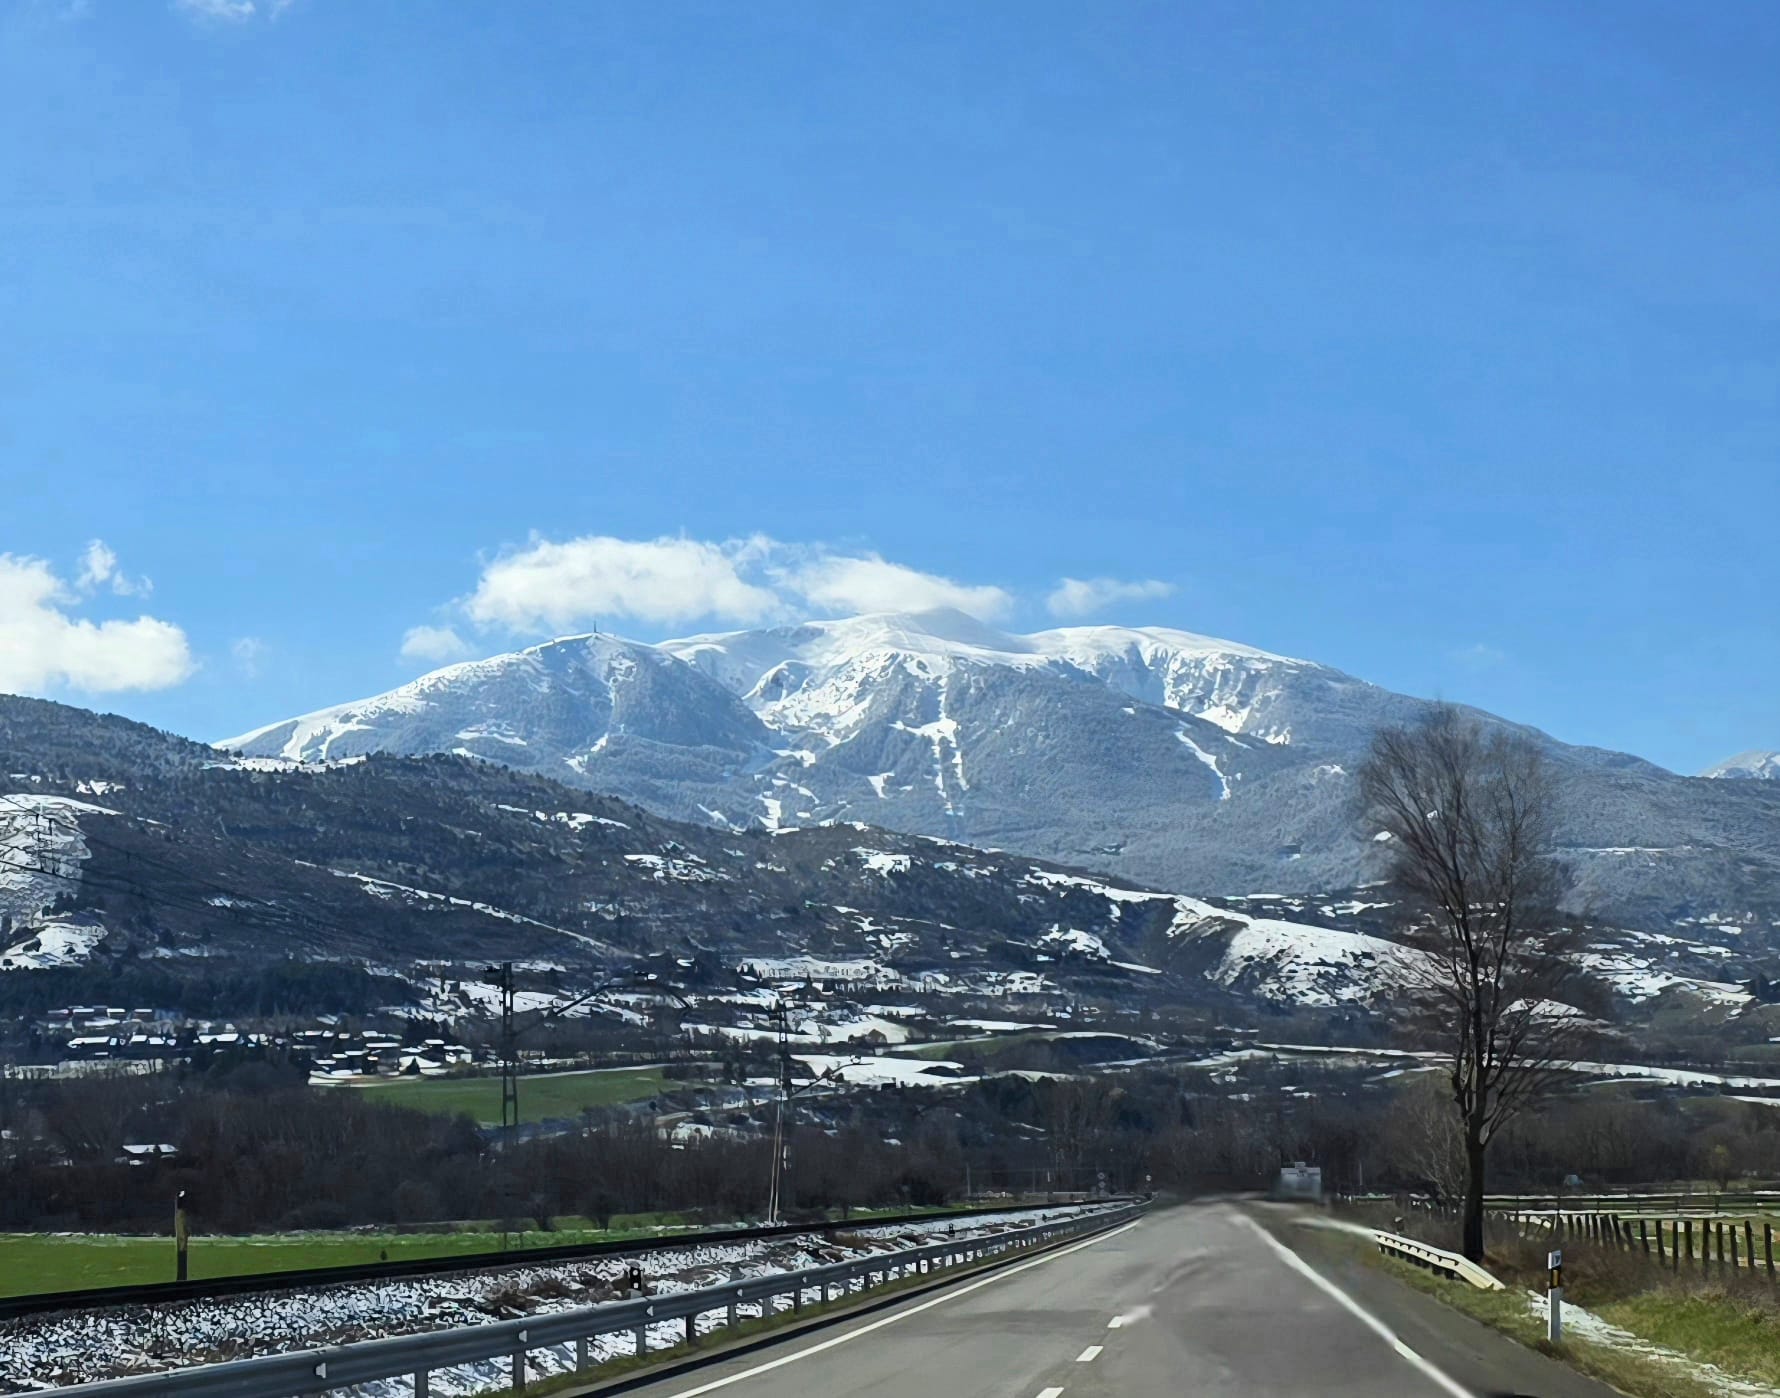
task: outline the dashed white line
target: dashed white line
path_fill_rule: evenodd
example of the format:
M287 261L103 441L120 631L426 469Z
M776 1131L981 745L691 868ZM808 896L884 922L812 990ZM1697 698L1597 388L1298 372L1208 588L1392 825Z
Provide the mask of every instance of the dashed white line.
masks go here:
M1066 1391L1061 1387L1049 1387L1040 1391L1036 1398L1059 1398Z
M1107 1329L1117 1329L1122 1327L1124 1320L1124 1316L1114 1316L1108 1322Z
M1103 1351L1103 1345L1090 1345L1077 1356L1076 1362L1081 1363L1093 1362Z
M1128 1223L965 1284L948 1288L932 1298L794 1352L679 1392L676 1398L695 1398L828 1350L922 1312L954 1302L963 1296L1115 1237L1137 1226L1137 1220ZM1038 1398L1057 1398L1064 1390L1058 1388L1042 1391Z
M1337 1285L1322 1275L1253 1219L1244 1217L1244 1221L1290 1266L1328 1294L1363 1323L1384 1339L1395 1352L1435 1383L1452 1398L1470 1398L1469 1391L1457 1383L1400 1339L1389 1327L1366 1310Z

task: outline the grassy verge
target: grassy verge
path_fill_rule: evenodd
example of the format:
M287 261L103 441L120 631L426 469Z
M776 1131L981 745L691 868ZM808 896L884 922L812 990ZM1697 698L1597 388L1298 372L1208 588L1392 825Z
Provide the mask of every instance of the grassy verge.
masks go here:
M487 1221L432 1232L324 1232L193 1238L190 1248L190 1275L196 1280L351 1265L458 1257L472 1260L500 1254L500 1237ZM0 1297L174 1280L174 1248L170 1238L96 1234L0 1234ZM600 1230L586 1220L562 1220L555 1231L530 1230L508 1234L508 1253L521 1253L532 1248L655 1237L692 1226L675 1215L654 1214L615 1218L611 1229Z
M1647 1342L1753 1382L1780 1385L1780 1289L1759 1274L1667 1272L1638 1253L1575 1238L1564 1239L1566 1299ZM1347 1240L1372 1265L1388 1270L1402 1281L1544 1353L1551 1354L1637 1398L1715 1398L1721 1390L1656 1357L1628 1352L1572 1332L1556 1348L1546 1339L1544 1320L1527 1305L1526 1292L1543 1289L1546 1238L1520 1239L1510 1231L1492 1231L1488 1267L1507 1287L1502 1292L1483 1292L1384 1256L1351 1234ZM1451 1238L1428 1237L1436 1246L1453 1247Z
M519 1080L519 1100L522 1122L535 1122L550 1118L575 1118L583 1109L648 1100L673 1088L659 1068L631 1070L571 1072L524 1077ZM344 1089L373 1094L383 1102L442 1115L467 1115L481 1124L498 1124L501 1116L501 1085L498 1077L392 1079Z
M193 1237L190 1247L190 1276L199 1280L341 1266L460 1257L470 1262L503 1256L497 1220L474 1220L429 1226L428 1231L353 1231ZM100 1234L0 1234L0 1297L170 1281L175 1277L174 1247L171 1238ZM700 1222L675 1212L616 1215L604 1231L584 1217L562 1217L551 1231L532 1229L508 1233L506 1255L556 1246L659 1238L680 1231L727 1226L727 1222ZM850 1210L848 1221L862 1224L911 1210L905 1204ZM966 1212L995 1206L978 1201L919 1210L923 1212Z

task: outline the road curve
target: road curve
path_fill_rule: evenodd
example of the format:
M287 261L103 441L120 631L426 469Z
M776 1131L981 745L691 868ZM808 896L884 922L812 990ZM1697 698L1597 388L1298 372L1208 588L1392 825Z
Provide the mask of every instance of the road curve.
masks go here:
M1484 1328L1380 1273L1308 1252L1308 1259L1274 1241L1235 1205L1211 1204L1160 1210L1137 1223L889 1308L629 1390L654 1398L992 1398L1135 1398L1138 1394L1290 1398L1462 1398L1506 1391L1548 1398L1615 1398L1609 1390Z

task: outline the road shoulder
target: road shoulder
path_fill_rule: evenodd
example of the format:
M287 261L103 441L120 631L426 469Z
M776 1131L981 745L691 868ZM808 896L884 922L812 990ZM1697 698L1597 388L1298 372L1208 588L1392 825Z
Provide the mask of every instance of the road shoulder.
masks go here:
M1617 1398L1620 1391L1551 1357L1531 1349L1396 1274L1396 1268L1375 1262L1376 1252L1358 1236L1303 1222L1299 1211L1259 1206L1249 1209L1249 1217L1382 1324L1411 1349L1458 1384L1480 1394L1536 1394L1540 1398ZM1438 1281L1433 1285L1456 1286L1460 1284Z

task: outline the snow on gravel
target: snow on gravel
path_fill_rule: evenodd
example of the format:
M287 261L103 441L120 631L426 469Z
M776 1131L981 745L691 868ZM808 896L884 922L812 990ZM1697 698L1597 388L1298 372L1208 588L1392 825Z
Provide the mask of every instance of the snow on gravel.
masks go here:
M610 1299L636 1253L576 1261L154 1305L22 1317L0 1323L0 1393L32 1392L58 1385L467 1325L577 1308ZM953 1230L952 1236L972 1237L1073 1214L1069 1208L918 1225L842 1225L843 1245L814 1232L770 1239L660 1247L642 1256L645 1273L655 1293L672 1293L918 1245ZM459 1398L508 1386L506 1360L434 1373L433 1392ZM529 1373L534 1377L565 1371L573 1365L572 1348L534 1351ZM599 1359L633 1353L630 1336L603 1336L589 1351ZM359 1389L366 1398L392 1398L412 1392L406 1379ZM680 1321L656 1325L651 1342L664 1346L678 1338ZM701 1322L701 1331L720 1322L712 1315Z

